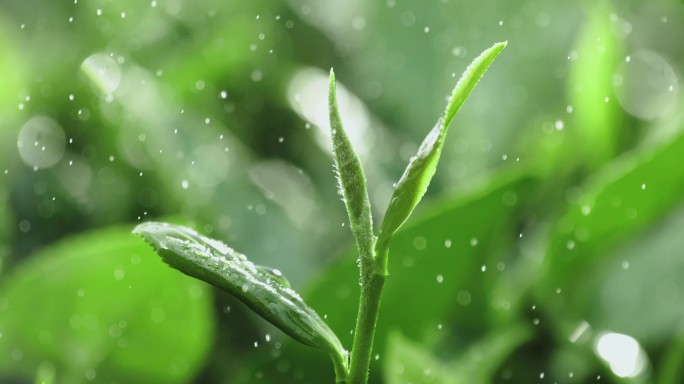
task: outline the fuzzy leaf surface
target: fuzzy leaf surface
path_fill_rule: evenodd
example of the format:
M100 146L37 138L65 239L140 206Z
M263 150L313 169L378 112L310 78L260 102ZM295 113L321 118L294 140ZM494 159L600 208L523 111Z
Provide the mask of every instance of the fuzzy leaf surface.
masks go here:
M338 356L344 356L344 350L337 337L316 312L304 303L299 295L292 289L279 271L253 264L246 257L219 241L202 236L190 228L166 223L148 222L137 226L133 232L149 243L168 265L190 276L207 282L234 295L261 316L290 336L304 344L327 351Z
M339 185L348 214L351 228L356 240L362 262L370 261L372 246L372 221L370 203L367 191L365 175L359 159L352 146L343 126L339 112L336 96L336 87L334 73L331 69L329 88L329 112L332 142Z
M387 246L387 242L408 218L424 195L435 172L444 143L448 128L455 115L482 76L506 45L506 42L500 42L486 50L470 64L457 83L450 98L443 116L439 120L423 141L416 155L412 157L400 180L396 186L379 233L376 247L380 247L378 254L382 255Z

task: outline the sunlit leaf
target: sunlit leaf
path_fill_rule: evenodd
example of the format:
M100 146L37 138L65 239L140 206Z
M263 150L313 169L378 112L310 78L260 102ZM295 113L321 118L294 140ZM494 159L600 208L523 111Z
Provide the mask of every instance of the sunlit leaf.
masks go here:
M604 163L615 155L617 147L619 130L623 128L621 109L614 96L614 76L623 53L622 44L613 31L614 26L609 15L614 14L606 2L599 1L584 3L587 5L586 20L576 42L575 51L576 59L571 61L571 66L568 78L568 86L573 124L570 132L573 136L574 142L582 145L572 145L573 161L578 161L584 165L594 168Z
M379 233L376 248L380 257L386 258L387 243L392 236L410 215L424 195L435 172L449 126L455 115L482 76L494 60L505 47L507 43L503 42L496 44L485 51L470 64L457 83L450 98L443 116L438 121L422 143L416 155L412 158L396 186Z
M330 352L338 356L344 356L345 352L336 336L316 313L304 303L298 294L290 288L279 271L253 264L243 255L238 253L221 242L200 235L193 230L186 227L165 223L149 222L138 225L133 232L151 245L164 261L174 268L188 275L212 284L230 293L242 301L261 316L295 339L307 345Z
M329 106L331 133L336 168L340 190L349 216L351 229L356 239L362 262L369 262L371 257L372 243L373 239L371 210L366 185L366 178L359 159L353 149L350 141L343 127L337 104L335 78L334 73L331 69L330 75L329 94Z
M118 383L188 383L203 365L214 336L211 294L203 284L171 271L143 242L131 236L129 228L118 228L83 234L44 249L4 276L0 288L0 383L8 377L32 378L54 376L57 383L85 383L88 377L94 377L96 382Z

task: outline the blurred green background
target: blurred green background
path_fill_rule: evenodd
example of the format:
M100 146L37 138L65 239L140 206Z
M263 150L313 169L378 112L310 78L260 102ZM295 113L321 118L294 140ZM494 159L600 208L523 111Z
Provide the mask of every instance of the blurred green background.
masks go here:
M403 0L363 1L114 0L31 1L0 1L0 383L331 383L334 375L328 357L291 341L232 298L166 267L142 241L129 235L135 224L152 218L183 223L224 241L256 262L280 269L350 348L358 289L353 243L336 190L328 134L326 94L328 68L335 67L343 119L366 170L377 224L406 163L444 108L446 97L468 63L493 42L508 40L509 45L478 86L457 117L426 201L393 241L371 376L372 383L684 383L684 115L681 78L684 66L684 5L679 1Z

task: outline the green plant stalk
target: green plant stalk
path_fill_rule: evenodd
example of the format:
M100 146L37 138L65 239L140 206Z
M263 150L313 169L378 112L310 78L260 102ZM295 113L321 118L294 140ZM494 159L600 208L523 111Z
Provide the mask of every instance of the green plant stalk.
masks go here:
M359 307L356 324L351 358L349 376L349 384L366 384L368 379L371 356L382 291L386 275L372 272L368 276L368 280L362 283Z
M343 360L340 356L334 354L330 354L333 363L335 375L335 384L348 384L348 374L349 374L346 356Z

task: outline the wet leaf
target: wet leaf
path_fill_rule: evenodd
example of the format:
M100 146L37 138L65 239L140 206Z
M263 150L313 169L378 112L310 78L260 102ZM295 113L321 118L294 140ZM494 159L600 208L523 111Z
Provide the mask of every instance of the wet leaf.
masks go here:
M455 115L492 62L506 46L506 42L496 44L485 51L470 64L457 83L453 91L444 113L422 143L416 155L412 158L396 186L379 233L376 248L379 255L385 255L389 240L410 215L424 195L435 172L449 126Z
M351 229L356 239L362 261L370 261L373 239L371 209L366 184L366 178L359 159L353 149L350 141L343 127L337 104L334 72L331 69L329 88L329 106L331 133L335 158L335 163L340 190L349 216Z
M202 236L190 228L166 223L148 222L137 226L133 232L151 245L168 265L188 275L207 282L230 293L242 301L258 314L295 339L307 345L327 351L338 356L344 356L345 352L336 336L314 310L307 306L296 292L291 289L278 270L255 265L245 257L219 241Z

